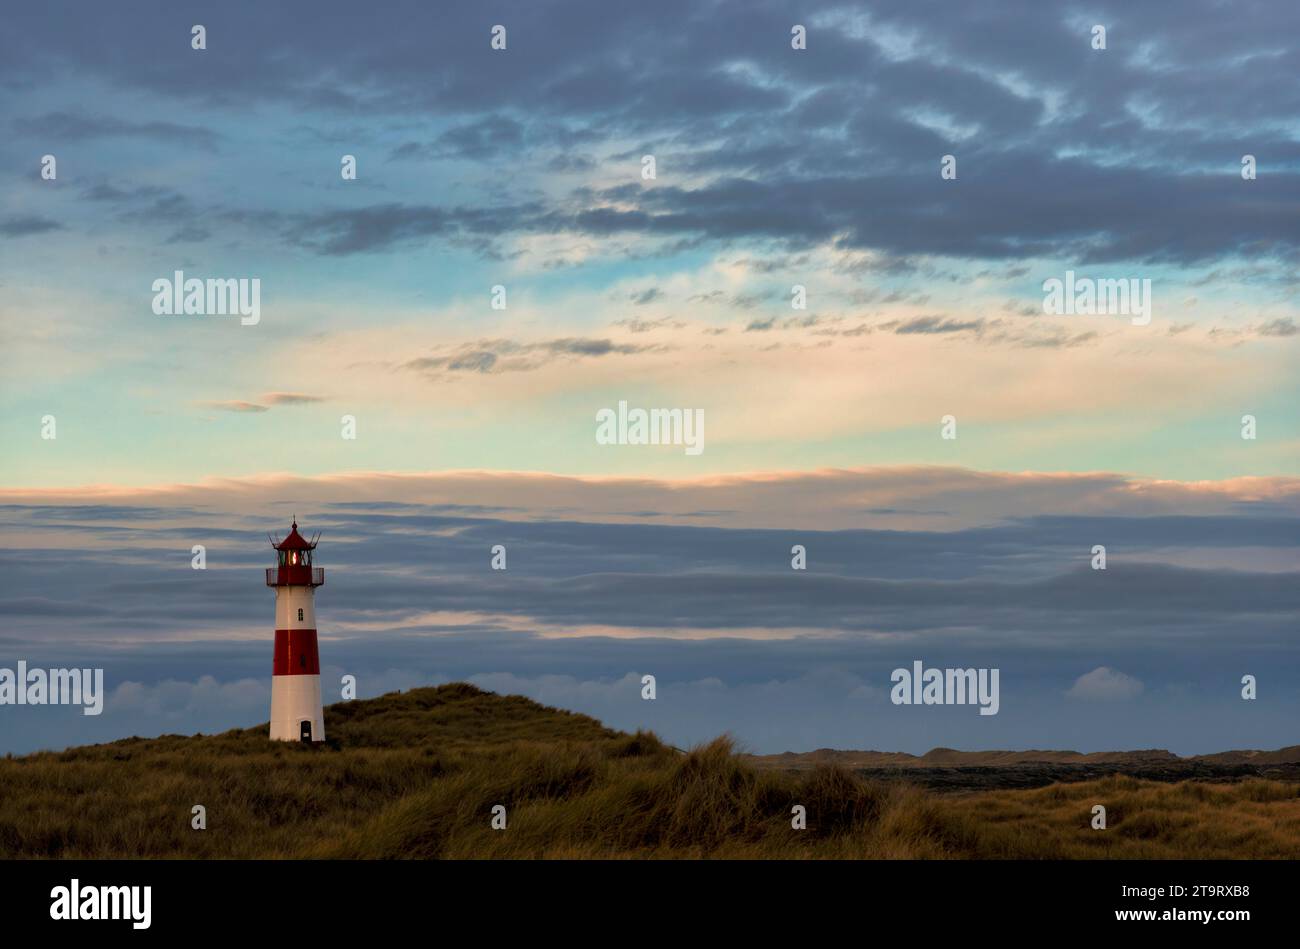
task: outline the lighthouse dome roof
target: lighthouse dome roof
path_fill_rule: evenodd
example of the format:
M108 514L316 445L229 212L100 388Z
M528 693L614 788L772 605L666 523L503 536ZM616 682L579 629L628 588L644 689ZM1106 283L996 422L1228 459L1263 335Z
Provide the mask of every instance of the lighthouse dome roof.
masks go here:
M306 550L313 549L315 544L308 542L298 531L298 527L295 520L291 528L289 535L281 542L275 545L276 549L281 550Z

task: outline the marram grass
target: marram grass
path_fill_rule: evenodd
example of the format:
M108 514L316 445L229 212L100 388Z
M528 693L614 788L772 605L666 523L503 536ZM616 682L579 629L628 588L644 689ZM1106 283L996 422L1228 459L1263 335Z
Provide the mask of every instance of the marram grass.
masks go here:
M648 733L618 733L587 717L454 683L326 708L327 744L314 747L268 741L265 726L211 736L144 738L0 760L0 858L1031 858L1300 858L1300 787L1254 779L1237 784L1161 783L1119 777L1026 790L936 794L902 782L866 780L836 766L795 773L756 769L737 756L725 736L683 754ZM1091 807L1099 802L1107 807L1108 830L1091 829ZM791 829L791 808L806 807L807 830ZM206 808L207 830L191 829L193 805ZM491 809L506 806L507 829L491 829Z

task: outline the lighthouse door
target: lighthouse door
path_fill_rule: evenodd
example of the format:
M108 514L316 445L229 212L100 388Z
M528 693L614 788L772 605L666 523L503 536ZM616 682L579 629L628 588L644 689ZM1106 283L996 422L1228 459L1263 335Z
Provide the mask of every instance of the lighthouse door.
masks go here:
M302 720L300 723L300 741L305 742L312 742L312 724L311 720Z

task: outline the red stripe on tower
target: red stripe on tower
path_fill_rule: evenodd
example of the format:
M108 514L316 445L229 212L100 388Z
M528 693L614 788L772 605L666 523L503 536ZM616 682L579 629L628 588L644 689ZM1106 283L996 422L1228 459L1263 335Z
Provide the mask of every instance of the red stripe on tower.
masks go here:
M275 634L275 643L273 667L273 676L297 675L320 675L316 629L276 629Z

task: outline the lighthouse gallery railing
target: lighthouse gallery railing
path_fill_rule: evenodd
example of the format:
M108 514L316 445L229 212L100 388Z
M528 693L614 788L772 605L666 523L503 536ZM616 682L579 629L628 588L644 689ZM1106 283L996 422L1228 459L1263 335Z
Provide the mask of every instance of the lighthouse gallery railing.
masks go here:
M299 566L279 566L266 569L266 586L299 585L321 586L324 582L324 568Z

